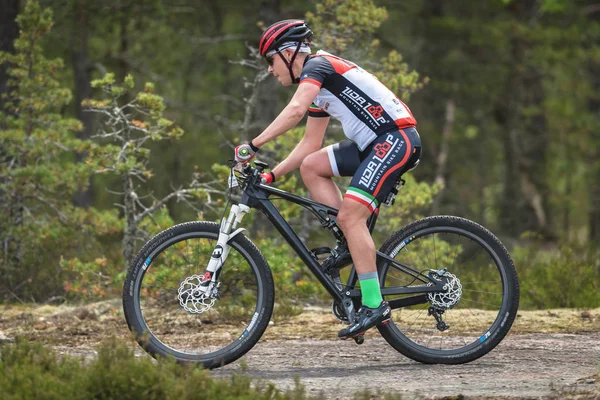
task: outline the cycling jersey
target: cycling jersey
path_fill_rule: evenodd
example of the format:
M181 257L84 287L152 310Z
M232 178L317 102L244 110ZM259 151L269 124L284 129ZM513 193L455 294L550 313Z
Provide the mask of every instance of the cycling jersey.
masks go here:
M416 125L416 121L409 109L403 102L374 76L353 63L325 52L319 52L315 55L308 56L305 61L300 79L300 84L313 84L319 86L320 90L309 110L309 117L324 117L331 116L341 122L345 135L357 145L362 152L375 138L386 133L407 127L412 127Z

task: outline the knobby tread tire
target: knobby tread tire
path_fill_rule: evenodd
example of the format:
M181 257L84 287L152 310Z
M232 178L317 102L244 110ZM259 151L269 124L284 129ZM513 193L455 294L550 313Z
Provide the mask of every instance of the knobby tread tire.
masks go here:
M380 251L388 255L400 242L413 235L417 235L421 230L436 227L454 227L466 230L476 235L489 245L500 260L501 268L505 271L507 278L505 283L508 287L508 295L509 299L506 309L507 316L491 333L489 338L475 348L461 354L443 355L435 351L425 351L404 335L395 333L398 329L393 322L384 326L378 326L379 331L388 343L402 354L418 362L430 364L460 364L472 361L488 353L504 338L510 329L516 317L519 303L519 284L516 270L512 259L507 249L494 234L479 224L461 217L449 216L433 216L418 220L401 229L388 238L381 247ZM383 260L379 262L378 268L380 275L381 285L383 286L385 278L382 273Z
M223 355L216 357L206 357L188 354L183 356L165 351L164 347L157 344L157 339L149 332L145 323L141 317L141 311L136 309L136 298L139 294L140 285L145 271L142 266L147 258L157 249L168 244L175 242L178 237L195 233L204 233L216 239L219 233L219 225L212 222L186 222L172 227L161 232L146 243L136 256L128 270L123 289L123 303L124 313L129 329L134 333L139 344L150 354L154 357L174 357L177 362L202 364L206 368L213 369L230 363L241 357L256 344L266 329L272 314L274 303L274 284L272 274L267 261L257 247L245 236L241 233L236 235L229 243L233 252L236 248L245 251L248 255L248 261L256 266L257 279L262 283L264 302L262 309L257 311L259 314L254 328L242 339L233 339L240 341L240 345Z

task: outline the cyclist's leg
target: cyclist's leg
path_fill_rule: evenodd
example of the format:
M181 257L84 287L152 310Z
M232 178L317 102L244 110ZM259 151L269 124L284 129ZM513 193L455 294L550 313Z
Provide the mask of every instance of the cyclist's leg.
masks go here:
M380 202L386 198L394 184L403 173L414 165L420 154L420 141L413 127L378 137L369 149L369 154L364 158L352 180L344 198L337 221L345 235L354 264L360 280L363 305L354 322L337 334L341 339L356 336L379 323L389 321L390 311L389 306L382 299L376 269L375 246L365 222L372 212L377 212Z
M347 241L354 265L358 274L363 274L376 271L375 254L375 246L366 222L372 213L371 209L349 197L344 197L340 211L337 218L337 222L342 230Z
M313 199L318 202L322 203L337 209L340 209L342 202L342 195L336 184L330 179L334 176L352 176L360 164L359 151L355 144L350 141L346 141L322 149L311 154L304 159L300 168L302 178Z
M362 304L370 308L378 308L383 299L379 285L376 266L376 248L370 232L366 223L367 220L372 213L372 209L357 201L351 197L345 197L342 203L342 206L337 218L338 223L344 233L353 262L360 281L362 297Z
M379 205L387 196L401 175L414 166L420 155L420 141L418 134L414 128L407 128L378 137L367 150L369 154L364 158L355 174L345 195L337 221L345 235L358 274L376 272L375 257L375 248L366 224L368 217L374 212L378 212Z

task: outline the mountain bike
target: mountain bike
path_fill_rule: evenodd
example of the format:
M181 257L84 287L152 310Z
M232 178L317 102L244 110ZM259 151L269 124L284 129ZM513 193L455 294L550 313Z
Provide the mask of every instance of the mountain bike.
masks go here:
M148 241L139 252L128 270L123 291L124 314L128 325L142 347L151 355L172 357L179 362L199 363L206 368L216 368L232 362L244 355L258 342L268 326L275 302L274 283L269 264L259 249L245 234L241 223L245 214L253 208L263 213L332 298L332 313L342 322L352 321L361 303L359 283L343 233L335 222L339 210L261 183L260 173L269 166L257 160L253 166L248 163L230 176L230 187L238 185L242 190L239 204L231 205L228 217L219 222L187 222L169 228ZM489 231L475 222L454 216L433 216L415 221L391 235L376 253L382 296L392 307L392 322L377 327L384 339L395 349L407 357L422 363L459 364L475 360L491 351L507 334L516 316L519 300L519 282L513 262L505 246ZM335 246L309 249L274 205L275 199L291 202L308 209L335 240ZM401 177L384 203L391 206L405 181ZM379 213L373 213L367 221L370 232L374 230ZM353 338L359 344L363 343L364 336Z

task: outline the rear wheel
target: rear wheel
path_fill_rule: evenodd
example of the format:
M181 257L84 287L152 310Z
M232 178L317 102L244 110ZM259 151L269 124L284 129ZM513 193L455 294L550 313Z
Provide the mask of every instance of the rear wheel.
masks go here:
M268 264L257 248L242 234L236 235L229 243L231 249L218 277L218 285L209 296L202 296L198 289L204 279L203 275L217 245L220 225L204 222L192 222L175 226L157 235L144 246L130 267L125 282L123 296L124 312L129 327L136 336L138 343L153 356L170 356L181 362L198 363L209 369L230 363L243 355L255 345L265 330L272 314L274 299L274 283Z
M436 216L417 221L399 231L389 238L381 248L382 252L426 275L433 270L439 271L432 276L444 282L445 290L439 293L429 293L420 304L392 310L392 323L378 327L384 338L398 351L414 360L425 363L459 364L475 360L492 350L507 334L516 316L519 299L519 284L514 264L507 250L493 234L483 227L462 217ZM409 276L390 263L380 259L378 266L382 288L404 286L408 287L423 285L427 282ZM393 306L394 300L418 296L413 294L384 296Z

